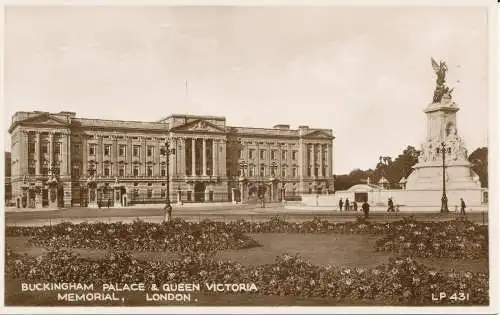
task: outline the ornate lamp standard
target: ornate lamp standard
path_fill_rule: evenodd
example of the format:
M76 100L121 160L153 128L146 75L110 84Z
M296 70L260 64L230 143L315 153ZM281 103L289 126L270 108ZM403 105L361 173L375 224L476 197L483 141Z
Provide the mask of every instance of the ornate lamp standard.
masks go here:
M50 189L49 199L52 203L56 202L60 202L57 199L57 193L58 180L57 178L59 174L59 162L55 160L54 160L51 165L47 168L48 173L50 174L50 178L46 181Z
M239 164L241 172L240 177L239 175L240 189L240 203L243 203L244 181L246 180L245 173L245 169L249 168L248 167L248 163L244 161L241 161Z
M441 207L441 213L447 213L449 212L448 205L448 199L446 193L446 176L445 172L446 168L445 161L446 156L446 151L450 149L449 146L447 149L445 142L441 142L442 164L442 186L443 192L442 190Z
M271 175L271 179L270 177L271 185L271 194L272 194L271 198L274 200L275 191L274 187L274 183L277 181L276 170L278 168L278 164L276 162L272 162L270 163Z
M164 221L167 222L171 222L172 208L170 200L170 176L169 172L170 156L175 154L175 149L171 148L170 149L170 144L168 140L167 140L164 147L160 149L160 154L166 157L166 203L164 208L166 212L165 213Z
M94 163L90 163L88 171L87 184L88 197L87 198L87 206L92 207L97 207L96 198L97 200L97 183L95 178L96 170Z

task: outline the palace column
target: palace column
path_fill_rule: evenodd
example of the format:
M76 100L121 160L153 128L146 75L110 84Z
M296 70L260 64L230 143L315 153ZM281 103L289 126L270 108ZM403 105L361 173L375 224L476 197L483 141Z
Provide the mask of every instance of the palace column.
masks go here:
M333 144L328 144L327 149L328 149L327 154L327 166L326 170L327 172L326 176L329 178L332 176L333 172Z
M298 166L299 186L298 190L299 189L300 193L303 193L304 187L304 179L306 175L307 152L306 145L303 139L299 139L298 161Z
M68 176L68 164L69 166L68 159L69 155L68 148L68 137L69 137L68 133L64 132L62 133L61 134L61 148L60 152L61 156L61 162L60 175L63 176Z
M82 159L83 160L82 167L82 173L85 178L87 178L89 174L88 173L88 148L87 137L85 134L81 134L80 137L81 141Z
M180 150L178 150L178 138L174 137L176 138L172 138L172 143L171 148L174 149L174 153L175 152L172 157L173 160L171 164L172 166L172 171L171 175L176 177L179 176L178 162L178 155L180 152Z
M323 177L323 145L321 144L319 144L319 158L318 156L319 162L319 177Z
M224 178L227 176L226 167L227 163L226 158L226 146L227 140L225 139L221 139L219 143L220 144L219 149L220 151L221 149L220 155L218 155L219 159L218 158L218 163L219 167L218 168L219 176L222 176L220 177Z
M113 177L118 177L119 173L119 166L118 161L119 157L119 153L118 136L114 135L116 136L113 136L113 142L112 159L112 163L114 163L112 167L113 171L112 173Z
M98 135L97 148L97 162L98 162L96 166L96 174L98 177L102 176L103 160L103 138L101 134Z
M192 138L192 144L191 148L192 152L191 156L192 160L191 174L192 176L196 175L196 148L195 150L196 143L196 139L194 138Z
M308 155L307 159L308 159L307 167L311 169L311 177L315 176L314 175L314 144L308 144L307 147Z
M40 132L36 131L35 138L35 175L40 175L40 161L41 157L40 150Z
M203 138L202 141L202 172L204 173L201 173L205 176L207 175L207 171L206 154L206 138Z
M178 138L178 150L179 158L177 159L178 175L178 176L182 176L186 174L185 167L185 138Z
M215 139L212 139L212 175L214 176L218 176L218 163L216 163L218 151L217 153L217 143Z
M49 149L48 147L49 155L48 157L49 161L49 168L52 168L53 158L53 138L54 134L53 132L49 132Z
M127 144L127 156L128 166L125 175L128 176L133 176L133 162L132 164L133 156L133 143L131 135L126 138Z

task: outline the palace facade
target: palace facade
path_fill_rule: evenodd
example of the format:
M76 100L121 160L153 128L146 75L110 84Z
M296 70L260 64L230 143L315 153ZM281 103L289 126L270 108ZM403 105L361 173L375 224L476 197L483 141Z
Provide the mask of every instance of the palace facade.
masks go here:
M12 198L18 207L31 207L108 206L121 207L135 204L164 203L166 196L166 179L169 174L169 193L171 202L246 202L255 197L258 186L265 185L267 201L276 201L298 197L303 193L326 193L333 190L333 135L331 129L322 129L300 126L294 130L288 125L277 125L272 128L227 127L225 117L182 115L173 115L155 122L124 121L80 118L73 112L54 113L34 111L14 113L9 131L11 135L11 174ZM168 141L171 153L165 156L163 148Z

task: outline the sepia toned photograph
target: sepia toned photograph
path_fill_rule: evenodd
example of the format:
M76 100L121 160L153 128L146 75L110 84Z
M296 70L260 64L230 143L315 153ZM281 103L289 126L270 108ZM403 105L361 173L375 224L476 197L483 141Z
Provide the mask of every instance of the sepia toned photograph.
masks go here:
M201 310L205 307L299 307L302 312L311 307L366 307L366 312L382 307L442 308L477 307L477 312L491 310L494 297L490 245L494 183L488 161L492 148L492 105L491 5L480 4L464 6L216 6L71 6L5 6L3 31L4 229L4 305L7 310L53 307L87 308L122 307L121 312L132 312L140 306L167 313L178 307Z

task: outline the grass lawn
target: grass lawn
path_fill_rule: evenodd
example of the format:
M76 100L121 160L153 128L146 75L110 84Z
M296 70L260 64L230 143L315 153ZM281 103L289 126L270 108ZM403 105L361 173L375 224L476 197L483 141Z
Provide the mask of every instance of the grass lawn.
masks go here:
M306 234L251 234L262 246L257 248L222 251L217 254L221 259L228 259L245 265L268 264L273 263L278 255L287 253L292 255L299 254L317 265L342 265L370 267L386 263L389 257L398 255L387 253L378 253L373 251L377 237L360 235ZM202 295L196 296L197 301L181 304L186 306L207 305L249 305L253 306L266 305L315 305L320 306L335 305L335 302L328 299L302 299L293 297L261 296L222 293L215 295ZM20 293L20 281L6 278L5 289L5 305L29 305L50 306L54 304L72 306L89 304L64 303L56 301L57 292L43 293ZM436 269L454 269L459 271L488 272L488 259L466 260L426 258L418 261ZM26 238L18 237L6 237L7 247L17 252L26 253L30 255L40 255L44 253L45 249L26 246ZM167 261L176 257L175 253L165 252L133 252L136 258L146 260L160 260ZM146 302L143 293L126 296L125 304L118 302L108 304L104 303L98 305L158 305L153 302ZM83 257L95 258L104 256L107 251L97 250L73 249ZM346 302L341 305L360 305L359 300L352 303ZM169 302L161 305L180 305L175 303ZM366 301L361 304L370 305L371 301Z

